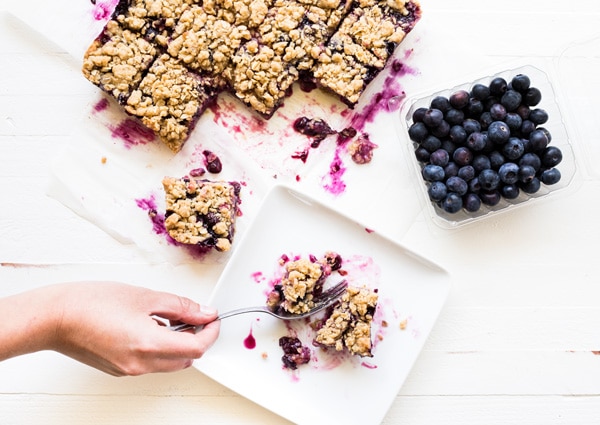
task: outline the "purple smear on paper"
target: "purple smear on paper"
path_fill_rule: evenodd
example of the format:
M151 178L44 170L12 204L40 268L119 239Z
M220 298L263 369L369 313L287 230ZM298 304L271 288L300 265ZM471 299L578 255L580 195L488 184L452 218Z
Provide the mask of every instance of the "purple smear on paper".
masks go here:
M120 139L124 142L124 146L128 149L130 149L134 146L147 144L153 142L156 137L152 131L134 119L127 118L115 127L109 127L112 133L112 137Z

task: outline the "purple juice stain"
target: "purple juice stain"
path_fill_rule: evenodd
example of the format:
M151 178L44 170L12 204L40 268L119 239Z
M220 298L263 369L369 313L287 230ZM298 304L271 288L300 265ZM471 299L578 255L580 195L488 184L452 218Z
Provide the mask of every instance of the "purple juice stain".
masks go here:
M115 7L119 0L106 0L108 1L91 0L91 2L94 6L92 10L92 15L95 21L101 21L108 20L114 11Z
M253 335L252 329L251 327L248 335L244 340L243 342L245 347L246 348L250 350L256 348L256 341Z
M341 194L346 190L346 185L342 178L345 173L346 169L343 165L340 155L340 147L337 147L335 154L334 159L330 165L330 169L328 175L323 178L330 180L322 185L327 191L336 196Z
M120 139L124 141L124 145L127 149L131 149L134 146L147 144L153 142L156 137L152 131L134 119L127 118L115 127L109 127L112 133L112 137Z
M98 113L104 111L108 108L109 104L109 103L108 99L104 98L103 98L94 105L93 109L95 113Z

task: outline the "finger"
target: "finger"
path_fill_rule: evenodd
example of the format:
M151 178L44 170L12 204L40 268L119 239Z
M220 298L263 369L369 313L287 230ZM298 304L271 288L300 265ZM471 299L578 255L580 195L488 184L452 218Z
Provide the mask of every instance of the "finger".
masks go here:
M196 333L190 332L177 332L164 328L156 328L158 337L153 340L162 352L158 355L162 358L200 358L215 342L220 332L220 322L215 321L208 324L201 330Z

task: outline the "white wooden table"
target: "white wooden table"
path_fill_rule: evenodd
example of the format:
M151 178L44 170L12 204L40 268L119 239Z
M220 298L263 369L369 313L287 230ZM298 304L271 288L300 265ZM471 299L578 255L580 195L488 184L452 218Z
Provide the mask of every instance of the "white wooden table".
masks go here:
M330 202L344 210L351 206L359 219L448 269L454 283L445 307L416 364L383 424L591 424L600 421L600 274L597 244L600 239L600 138L598 128L600 89L600 4L596 1L509 1L501 2L423 0L424 17L409 39L417 50L411 64L419 69L419 77L407 82L407 88L425 90L467 80L482 70L515 60L542 66L553 78L577 160L577 172L572 186L549 201L507 213L455 232L437 231L423 212L407 223L398 223L393 211L403 206L401 198L376 196L373 200L390 213L375 219L365 205L363 193L353 189ZM208 298L222 267L203 268L199 279L197 265L150 261L137 246L121 243L47 194L52 159L62 150L82 142L73 136L73 126L99 92L80 75L81 58L72 45L84 50L87 42L65 37L50 41L37 22L59 20L68 7L87 8L90 4L34 0L18 3L0 0L0 32L0 186L2 194L0 213L0 296L63 280L109 279L170 290L202 300ZM54 353L45 352L0 362L0 424L212 424L282 424L288 422L191 369L179 373L126 378L113 378ZM399 153L396 140L375 140L383 153L374 160ZM77 29L77 21L64 24ZM360 171L367 180L369 169ZM385 186L393 190L392 179Z

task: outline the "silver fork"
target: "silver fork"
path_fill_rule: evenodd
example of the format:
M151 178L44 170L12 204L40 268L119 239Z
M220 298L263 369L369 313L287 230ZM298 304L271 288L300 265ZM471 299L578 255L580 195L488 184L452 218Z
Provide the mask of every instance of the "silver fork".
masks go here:
M344 293L348 285L345 279L325 291L319 296L314 299L314 306L308 311L304 313L291 313L284 310L272 311L266 306L247 307L233 310L221 314L214 320L220 320L240 314L251 313L265 313L282 320L294 320L306 318L333 305ZM203 325L198 326L184 323L176 325L168 326L169 330L180 332L193 329L195 330L201 328Z

